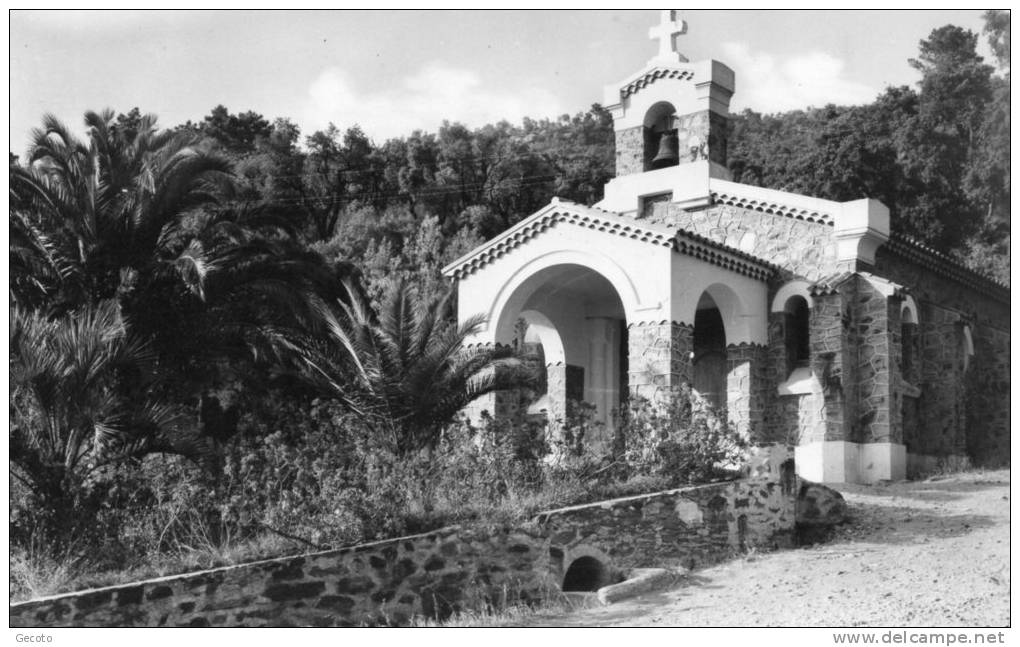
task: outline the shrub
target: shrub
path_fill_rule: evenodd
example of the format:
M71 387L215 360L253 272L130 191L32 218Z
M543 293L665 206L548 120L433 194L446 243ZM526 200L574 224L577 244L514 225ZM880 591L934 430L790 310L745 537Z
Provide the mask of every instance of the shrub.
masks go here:
M673 391L666 402L657 404L643 398L633 398L621 417L620 429L625 445L624 454L626 464L634 473L665 477L671 485L711 481L726 475L728 466L741 462L746 444L722 415L687 385L683 385Z

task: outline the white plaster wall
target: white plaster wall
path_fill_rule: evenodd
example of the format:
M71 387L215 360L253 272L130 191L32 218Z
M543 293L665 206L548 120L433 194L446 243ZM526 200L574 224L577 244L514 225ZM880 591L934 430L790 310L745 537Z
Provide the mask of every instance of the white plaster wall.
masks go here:
M628 321L669 319L671 249L565 222L556 222L552 227L459 281L458 317L461 322L472 315L481 314L489 321L468 343L509 341L497 338L497 319L508 307L515 317L541 282L533 279L537 272L562 264L582 265L602 275L612 284L621 300ZM568 347L568 332L562 332L564 346ZM544 312L552 320L554 315Z
M698 302L702 294L707 290L715 302L723 318L727 344L750 343L767 344L766 314L768 310L767 287L765 283L679 253L674 253L671 265L671 320L680 323L693 324Z
M798 475L808 480L818 482L844 482L869 484L884 480L901 480L906 478L907 457L905 445L893 443L869 443L861 444L843 441L823 441L798 446L795 450L795 461Z
M679 202L699 198L707 198L710 193L710 183L712 178L724 178L729 176L729 172L719 164L707 161L697 161L661 169L623 175L613 178L605 185L604 199L595 205L599 208L617 212L636 212L640 207L642 198L667 192L672 193L671 202Z
M710 109L724 115L728 114L729 99L735 86L735 76L732 70L716 60L703 60L688 65L680 64L661 66L690 71L693 75L693 79L658 79L620 101L620 88L641 77L650 69L660 66L651 66L618 83L606 86L604 104L613 112L615 129L620 130L644 125L645 114L654 104L665 101L673 105L679 116Z

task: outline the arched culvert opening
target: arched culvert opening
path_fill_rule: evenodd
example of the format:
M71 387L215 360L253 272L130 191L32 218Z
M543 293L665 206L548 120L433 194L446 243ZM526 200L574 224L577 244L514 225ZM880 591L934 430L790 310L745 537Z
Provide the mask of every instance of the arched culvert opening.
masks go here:
M611 579L610 570L598 559L588 556L576 558L569 566L564 576L563 584L561 588L563 592L594 592L606 585L613 583Z

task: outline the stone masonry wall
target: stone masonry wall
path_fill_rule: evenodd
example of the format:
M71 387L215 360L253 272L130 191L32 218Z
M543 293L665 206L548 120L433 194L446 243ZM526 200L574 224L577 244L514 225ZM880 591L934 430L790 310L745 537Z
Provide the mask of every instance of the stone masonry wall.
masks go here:
M640 126L629 129L616 131L615 137L616 175L619 176L644 172L644 145L644 128Z
M682 383L690 383L693 377L690 356L693 346L693 325L664 321L660 322L639 322L628 326L628 383L631 394L654 400L666 393L672 388Z
M551 511L539 515L537 522L551 542L552 571L560 574L567 565L558 555L577 554L580 547L592 548L605 554L615 567L621 568L661 566L695 568L716 562L752 547L771 548L791 545L796 513L797 481L791 460L784 468L784 473L765 479L754 479L692 487Z
M521 527L488 529L450 527L428 533L318 553L281 558L28 601L10 606L10 625L20 627L103 626L321 626L406 625L413 615L438 618L482 601L540 601L557 592L573 559L591 555L613 570L653 565L694 567L717 562L750 547L790 546L794 532L799 484L792 463L777 451L743 480L692 487L548 511Z
M675 204L662 209L656 209L651 221L674 226L746 252L772 263L782 268L782 281L795 277L811 281L836 273L838 269L836 262L836 246L833 227L824 224L808 222L780 215L774 215L728 205L716 205L704 210L687 212Z
M853 362L853 350L848 341L850 322L846 306L855 296L855 283L851 280L840 284L836 292L815 295L810 317L810 358L811 368L820 388L820 392L816 392L816 398L820 397L823 403L825 440L841 440L857 442L855 422L846 423L853 414L853 408L849 412L845 388L854 381Z
M857 280L857 297L854 301L853 318L856 333L858 404L854 426L859 429L860 437L856 442L903 442L900 425L893 426L893 411L898 408L898 397L894 402L893 376L898 375L899 343L899 299L890 299L879 292L866 280Z
M779 369L776 355L781 349L771 331L765 379L771 386L764 413L764 436L777 441L797 430L803 442L826 439L856 442L906 442L909 452L937 456L968 455L979 464L1002 464L1009 455L1009 321L1009 303L967 287L880 246L872 272L907 288L920 307L914 370L925 372L905 386L899 373L900 336L897 299L864 295L849 302L852 312L840 313L844 321L854 319L854 325L843 331L834 325L821 332L840 336L842 350L829 349L836 364L842 363L841 389L801 395L776 396L773 388L786 378L785 369ZM690 231L772 262L781 268L773 287L795 278L814 282L839 273L833 227L727 205L716 205L702 211L686 211L676 205L656 205L648 219ZM959 325L969 324L976 352L967 371L963 371ZM770 315L770 328L777 325Z
M963 334L958 313L923 301L919 306L919 332L921 349L921 392L919 399L921 433L916 439L916 444L907 448L910 453L933 456L966 455L967 446L967 429L963 363Z
M745 439L757 444L771 441L765 434L764 415L766 404L771 397L767 370L768 356L766 347L760 344L743 343L730 345L726 347L727 370L727 413L728 419Z
M967 448L968 456L979 463L990 466L1008 465L1010 453L1010 413L1008 405L1010 398L1010 336L1008 331L1002 331L986 326L974 338L974 356L970 358L965 375L966 392Z
M875 273L907 287L918 305L917 350L914 361L920 374L913 386L919 389L919 396L902 398L900 404L903 415L904 438L910 453L943 458L966 455L982 466L1008 464L1010 449L1009 389L1010 379L1010 307L1008 303L939 275L930 269L907 260L883 247L876 254ZM969 325L975 353L964 371L964 346L962 328Z
M508 593L528 602L540 599L557 584L546 579L546 539L522 529L485 533L454 528L331 551L264 561L31 601L10 606L10 626L346 626L407 624L412 615L441 618L460 608L475 592L493 599Z

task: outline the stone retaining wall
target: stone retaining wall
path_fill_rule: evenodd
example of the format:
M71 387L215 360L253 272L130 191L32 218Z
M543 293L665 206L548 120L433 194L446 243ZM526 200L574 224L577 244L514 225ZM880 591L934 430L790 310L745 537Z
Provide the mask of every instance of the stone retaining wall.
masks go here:
M10 626L322 626L407 625L412 615L439 618L486 601L539 601L557 593L573 560L588 556L613 569L648 566L698 566L722 560L746 548L789 545L795 532L797 487L792 461L766 460L752 478L600 502L545 512L521 527L488 529L451 527L428 533L318 553L281 558L28 601L10 606Z
M727 558L752 547L771 549L792 545L796 520L797 481L791 460L784 465L777 463L773 473L767 477L698 486L571 507L543 513L536 518L542 533L550 539L552 575L561 576L574 556L601 552L616 568L665 567L698 568Z
M413 615L442 618L476 600L510 598L528 602L538 601L558 584L545 579L545 539L523 529L503 529L489 533L452 527L428 533L312 554L281 558L29 601L10 606L10 626L140 626L349 626L406 625Z

